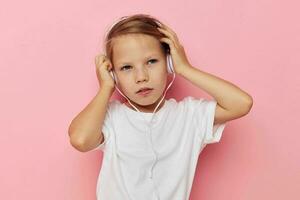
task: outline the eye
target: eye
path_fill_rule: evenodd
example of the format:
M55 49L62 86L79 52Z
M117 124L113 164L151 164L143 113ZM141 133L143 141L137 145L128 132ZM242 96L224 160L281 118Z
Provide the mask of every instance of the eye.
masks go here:
M157 62L157 59L151 59L147 62L153 61L153 63Z
M130 65L126 65L122 67L121 66L121 71L125 71L124 70L125 69L127 69L128 67L128 69L132 67ZM157 62L157 59L151 59L147 61L150 62L150 61L154 63ZM127 70L125 70L126 72Z
M123 71L125 71L123 69L128 67L132 67L128 65L124 66L120 69Z

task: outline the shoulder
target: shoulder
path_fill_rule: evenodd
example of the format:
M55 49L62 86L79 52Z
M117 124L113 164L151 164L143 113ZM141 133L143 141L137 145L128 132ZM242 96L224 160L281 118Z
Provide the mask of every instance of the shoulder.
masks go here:
M109 106L113 107L117 107L121 106L122 103L117 99L114 99L109 101Z
M190 112L200 116L199 117L201 118L205 116L215 115L214 114L217 104L217 101L214 99L208 99L200 97L186 96L179 102L186 112Z
M180 104L193 102L201 100L204 100L204 98L198 98L191 96L185 96L184 98L180 100L175 100L177 99L173 98L168 99L168 102Z
M213 104L217 102L214 100L215 99L211 100L203 98L199 98L191 96L187 96L183 98L179 103L184 104L188 106L207 106L209 104Z
M191 96L187 96L180 100L177 100L173 98L168 99L168 103L172 105L183 106L190 106L203 105L211 103L215 103L217 101L213 100L209 100L204 98L199 98Z
M214 99L210 100L203 98L199 98L191 96L187 96L180 100L177 100L173 98L169 99L168 102L170 106L171 110L177 111L182 113L183 112L191 113L198 112L205 113L207 109L212 109L216 106L216 102Z
M110 100L107 107L107 111L111 114L115 112L118 112L119 111L121 106L122 106L122 104L119 100L115 99L111 100Z

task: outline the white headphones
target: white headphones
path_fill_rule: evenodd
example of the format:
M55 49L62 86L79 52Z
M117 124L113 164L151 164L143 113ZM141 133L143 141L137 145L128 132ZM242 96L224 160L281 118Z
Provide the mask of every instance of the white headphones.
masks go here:
M163 97L154 110L154 112L153 112L154 114L156 110L164 98L167 91L174 81L176 74L175 76L175 71L173 65L171 56L170 51L169 51L166 56L167 62L167 69L168 73L173 74L173 79L169 85L168 86L164 93ZM116 86L116 88L123 97L127 99L128 103L133 107L139 112L140 112L135 106L131 104L130 100L118 89L117 85L118 83L117 78L112 69L110 72L110 73L112 77L115 82ZM113 23L107 31L104 37L104 42L108 35L108 34L115 25L120 22L132 16L124 16L120 18L115 22ZM160 28L162 25L159 21L155 20L156 23ZM104 43L103 48L105 51L105 43ZM148 15L149 16L151 17L152 16ZM154 19L153 17L152 19Z

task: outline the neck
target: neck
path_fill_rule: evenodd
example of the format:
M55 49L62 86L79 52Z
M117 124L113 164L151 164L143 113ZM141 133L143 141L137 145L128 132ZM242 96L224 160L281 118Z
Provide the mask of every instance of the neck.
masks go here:
M138 111L149 113L153 113L153 112L155 108L158 104L160 102L161 98L159 99L154 103L149 105L147 105L145 106L134 103L136 102L131 101L132 104L140 110ZM163 99L161 103L157 109L156 108L156 112L160 110L163 106L165 102L165 99ZM128 107L134 110L135 110L128 102L127 100L125 103L125 105Z

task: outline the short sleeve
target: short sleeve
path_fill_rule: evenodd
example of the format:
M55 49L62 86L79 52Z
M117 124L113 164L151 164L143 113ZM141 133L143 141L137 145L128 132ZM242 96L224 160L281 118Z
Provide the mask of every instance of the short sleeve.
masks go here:
M217 103L216 100L208 100L203 98L197 99L193 97L189 97L190 102L191 104L194 108L194 121L197 127L196 130L203 147L207 144L216 143L220 141L223 131L225 127L225 123L217 124L214 125L214 120L216 107Z
M109 102L109 103L105 117L102 127L102 132L104 136L104 141L96 147L90 151L99 150L100 150L104 152L111 135L112 131L112 111L113 105L111 105L115 103L116 102Z

